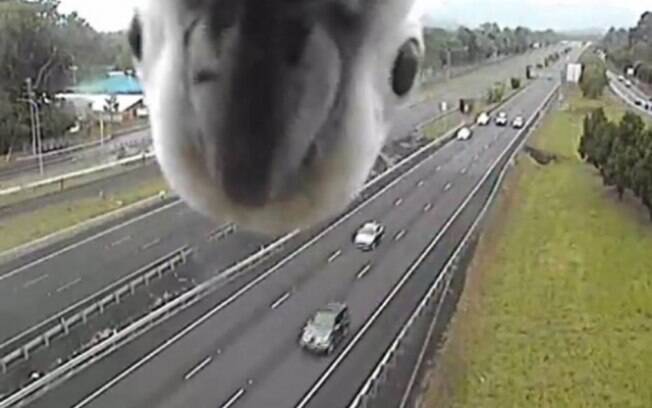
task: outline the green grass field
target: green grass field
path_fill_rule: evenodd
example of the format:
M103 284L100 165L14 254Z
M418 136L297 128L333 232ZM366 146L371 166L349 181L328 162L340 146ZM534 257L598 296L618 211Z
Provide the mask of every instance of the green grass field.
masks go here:
M108 196L104 199L98 198L77 200L70 203L50 207L31 213L11 218L0 223L0 252L7 250L82 222L99 216L149 197L156 195L159 191L167 189L167 185L163 179L139 185L134 188L112 196Z
M606 95L603 101L587 101L572 93L568 110L551 114L533 140L533 146L559 154L561 161L546 167L536 166L530 158L521 157L517 174L512 175L490 227L479 247L465 292L426 396L428 407L471 407L475 408L506 407L652 407L652 224L634 201L623 203L617 201L613 192L606 190L592 168L580 162L576 153L584 110L602 103L613 118L624 111L617 101Z

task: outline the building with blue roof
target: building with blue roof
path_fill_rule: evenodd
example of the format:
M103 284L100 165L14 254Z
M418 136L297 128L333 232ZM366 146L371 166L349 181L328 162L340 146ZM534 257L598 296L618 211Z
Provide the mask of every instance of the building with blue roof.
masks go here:
M71 93L82 94L107 95L143 95L143 89L138 79L133 75L129 75L122 72L110 72L107 77L90 81L86 81L81 83L77 86L70 88Z

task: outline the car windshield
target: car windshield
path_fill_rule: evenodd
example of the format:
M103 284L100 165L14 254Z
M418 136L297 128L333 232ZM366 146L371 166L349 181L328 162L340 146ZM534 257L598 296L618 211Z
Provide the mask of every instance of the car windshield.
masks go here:
M323 329L329 329L333 327L335 320L336 314L330 311L318 311L315 315L311 323L318 328Z

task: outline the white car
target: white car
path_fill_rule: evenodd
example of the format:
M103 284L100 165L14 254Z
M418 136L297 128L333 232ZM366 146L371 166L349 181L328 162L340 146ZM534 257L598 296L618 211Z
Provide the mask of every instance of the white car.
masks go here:
M524 125L524 118L521 116L516 116L513 121L512 124L513 128L517 129L521 129Z
M375 221L369 221L364 224L358 229L353 238L354 244L359 250L368 251L375 249L380 243L385 231L384 226Z
M481 126L485 126L488 125L490 121L490 117L486 112L482 112L478 117L476 123Z
M618 79L620 82L624 82L625 80L624 76L620 75L619 77L618 75Z
M629 79L625 81L625 85L627 88L631 88L633 84L632 85L631 79L630 81Z
M471 139L472 135L472 133L471 129L467 127L462 127L457 133L457 139L463 141Z
M508 117L506 112L500 112L497 116L495 120L496 125L499 126L507 126L508 122Z

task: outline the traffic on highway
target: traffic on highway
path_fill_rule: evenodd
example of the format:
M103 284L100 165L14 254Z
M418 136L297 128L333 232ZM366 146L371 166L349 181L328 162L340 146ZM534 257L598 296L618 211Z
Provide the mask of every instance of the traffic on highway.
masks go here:
M390 0L367 12L347 6L271 6L247 2L243 9L210 29L232 42L234 62L219 73L205 50L216 45L196 11L206 5L160 5L152 0L131 19L130 28L120 34L134 56L136 74L150 97L151 129L139 129L111 140L39 159L31 155L0 168L0 186L16 189L0 196L0 227L22 220L11 235L38 224L42 227L21 240L1 242L0 261L0 408L285 407L348 407L373 398L366 384L379 383L384 362L420 308L456 268L457 255L477 232L516 157L547 113L564 100L563 79L566 65L579 59L587 43L533 39L514 55L493 55L484 63L464 59L457 78L430 72L433 97L418 88L430 44L424 39L423 28L410 14L412 2ZM420 367L386 390L382 401L370 406L404 408ZM652 99L623 78L612 75L612 86L635 106L652 114ZM513 79L544 59L539 75L502 89L499 100L485 100L487 89ZM131 167L113 159L118 148L156 155ZM69 187L67 175L113 162L110 169L77 176ZM36 166L45 164L53 181L46 186L24 187L43 180ZM293 13L307 13L315 27L296 26ZM293 41L270 41L267 37L291 31ZM480 105L468 113L461 106L466 99ZM359 26L359 30L345 30L338 18ZM447 50L447 64L453 64L454 54L470 50ZM243 32L232 38L227 35L232 24ZM225 79L242 87L220 86ZM187 62L195 72L180 72ZM105 114L129 116L118 109ZM218 128L214 141L206 135Z

